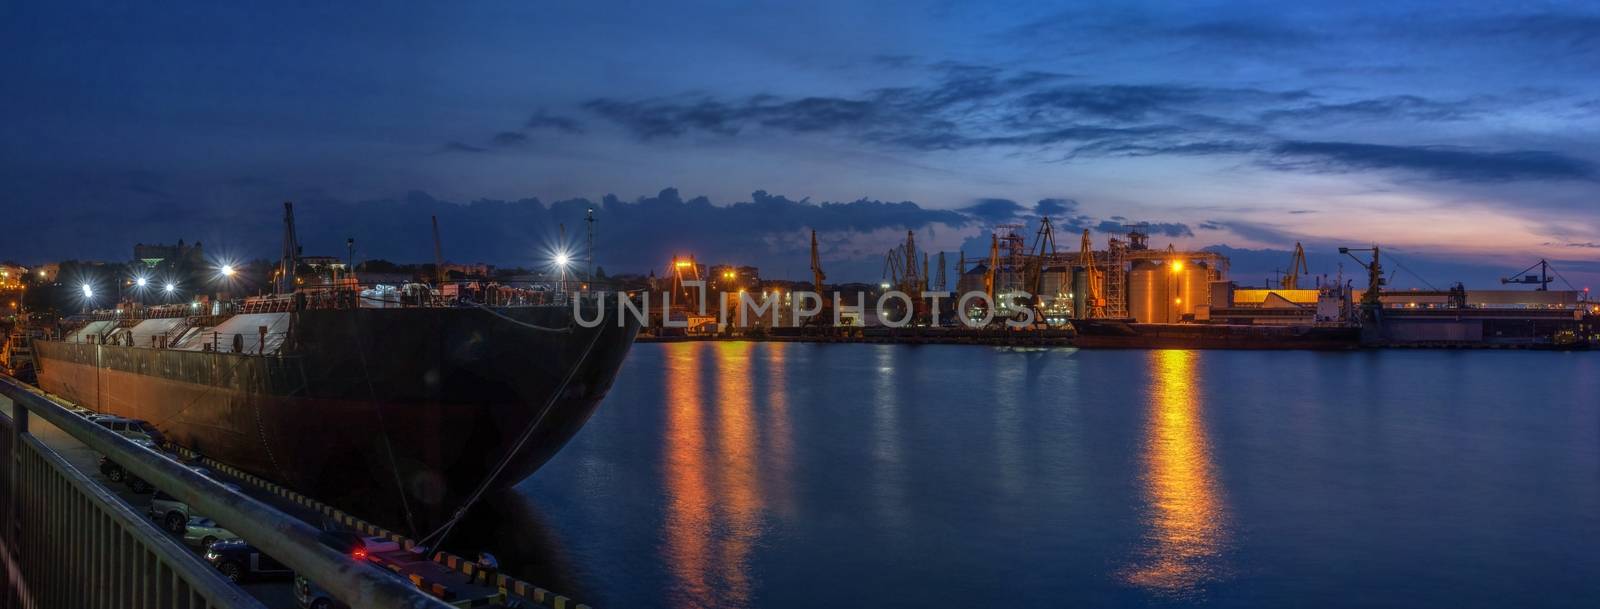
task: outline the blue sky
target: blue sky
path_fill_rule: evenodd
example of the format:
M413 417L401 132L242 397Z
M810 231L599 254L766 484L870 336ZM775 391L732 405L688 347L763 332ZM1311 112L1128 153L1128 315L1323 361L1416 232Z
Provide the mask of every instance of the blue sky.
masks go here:
M1547 256L1576 284L1600 284L1600 11L1593 3L1390 3L945 3L855 2L696 4L458 3L225 6L170 2L159 10L105 4L9 3L0 10L6 89L0 171L9 230L2 258L124 257L134 242L193 240L240 255L272 255L280 200L296 200L308 252L341 250L345 236L357 236L364 256L428 260L427 215L441 216L448 258L530 265L544 259L562 223L575 234L585 209L596 207L602 238L597 261L613 272L661 267L673 252L761 265L769 276L805 276L808 230L818 228L836 279L876 280L883 252L909 229L928 247L979 254L988 226L1050 214L1059 225L1100 229L1135 220L1158 223L1157 245L1229 247L1237 277L1252 282L1285 264L1294 241L1306 242L1315 271L1337 269L1336 245L1382 243L1434 285L1460 280L1479 287Z

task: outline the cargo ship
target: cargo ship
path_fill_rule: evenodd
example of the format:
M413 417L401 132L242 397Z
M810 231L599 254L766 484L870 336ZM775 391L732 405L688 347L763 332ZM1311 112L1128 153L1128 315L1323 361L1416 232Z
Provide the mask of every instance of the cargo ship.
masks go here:
M1119 319L1082 319L1071 322L1076 332L1072 345L1083 348L1233 349L1339 350L1356 349L1361 346L1361 332L1359 327L1344 325L1254 325L1199 323L1141 323Z
M451 512L482 483L504 488L525 479L575 436L607 394L639 329L637 323L604 323L588 329L574 322L575 311L593 320L602 302L556 291L543 301L471 298L424 284L407 285L420 299L354 286L299 290L280 273L280 293L206 311L197 304L124 310L93 316L33 345L39 387L90 409L149 421L173 443L346 508L380 502L435 514Z
M609 324L587 329L573 323L571 306L549 305L514 307L434 306L335 309L295 308L217 316L93 321L57 339L34 342L37 379L41 388L87 408L152 422L171 442L314 495L331 499L402 486L413 504L451 509L450 502L471 492L503 459L508 462L494 482L503 487L519 482L553 456L586 422L608 390L639 328ZM519 445L522 434L532 426L531 436Z

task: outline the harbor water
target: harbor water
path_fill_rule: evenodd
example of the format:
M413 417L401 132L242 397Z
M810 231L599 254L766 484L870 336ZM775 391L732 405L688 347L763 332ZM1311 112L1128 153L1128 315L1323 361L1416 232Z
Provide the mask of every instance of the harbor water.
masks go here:
M636 345L610 397L574 442L534 476L483 506L493 523L464 532L462 541L494 550L507 567L598 607L1034 606L1383 607L1595 607L1600 598L1600 406L1600 353L1377 351L1340 352L1021 350L963 346L833 345L722 342Z

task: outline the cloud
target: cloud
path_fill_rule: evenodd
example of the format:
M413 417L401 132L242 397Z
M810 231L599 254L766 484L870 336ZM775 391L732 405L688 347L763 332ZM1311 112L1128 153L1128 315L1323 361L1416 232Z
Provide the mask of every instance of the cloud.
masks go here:
M519 132L508 131L497 133L491 140L493 144L501 146L513 146L522 144L527 142L529 138L526 134Z
M1034 213L1041 216L1064 216L1077 210L1079 206L1078 202L1072 199L1052 198L1038 200L1034 207Z
M1390 121L1456 121L1469 119L1479 115L1480 111L1468 102L1440 102L1413 95L1397 95L1340 103L1315 103L1293 108L1270 110L1261 115L1262 120L1272 122L1292 121L1300 124L1325 125L1349 122Z
M1025 208L1013 200L993 198L989 199L981 199L966 207L959 209L962 213L976 218L987 223L1002 223L1016 218L1024 212Z
M1530 150L1506 151L1481 151L1465 148L1434 146L1397 146L1343 142L1287 141L1272 147L1273 157L1263 164L1274 169L1334 173L1371 170L1397 170L1417 173L1436 180L1476 183L1488 183L1539 180L1595 180L1595 167L1586 161L1554 152Z
M1115 234L1126 233L1134 229L1141 229L1148 235L1159 235L1171 237L1191 237L1195 235L1192 230L1187 224L1181 223L1144 222L1136 223L1126 223L1126 219L1118 218L1101 221L1093 227L1097 232Z
M471 145L456 141L452 141L443 145L440 150L443 152L480 153L487 152L486 148Z
M547 129L572 134L578 134L585 133L582 125L574 119L562 116L552 115L543 110L538 110L524 124L524 129L535 130Z
M595 98L583 103L584 110L644 142L701 134L729 138L754 134L833 135L880 147L926 151L990 148L1068 149L1073 156L1145 156L1159 154L1191 155L1248 152L1260 145L1220 138L1219 134L1259 137L1260 127L1214 113L1236 113L1236 109L1300 102L1311 94L1303 90L1277 91L1168 84L1128 85L1063 85L1067 75L1035 71L1013 72L989 66L944 62L925 67L934 77L928 84L868 90L852 96L784 96L761 94L744 97L716 96L702 93L641 99Z
M1097 85L1053 88L1024 95L1018 103L1031 119L1042 113L1065 111L1074 116L1085 116L1132 122L1144 120L1157 113L1192 112L1198 107L1231 104L1251 104L1267 102L1300 100L1310 96L1308 91L1269 91L1258 89L1205 87L1181 85Z

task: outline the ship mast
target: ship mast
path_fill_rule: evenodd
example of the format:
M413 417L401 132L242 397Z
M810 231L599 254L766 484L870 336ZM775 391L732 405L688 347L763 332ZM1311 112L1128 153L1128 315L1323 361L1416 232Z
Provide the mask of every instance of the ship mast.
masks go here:
M284 229L282 258L280 264L279 283L277 287L277 294L289 294L295 292L295 270L300 249L297 239L292 202L284 202Z

